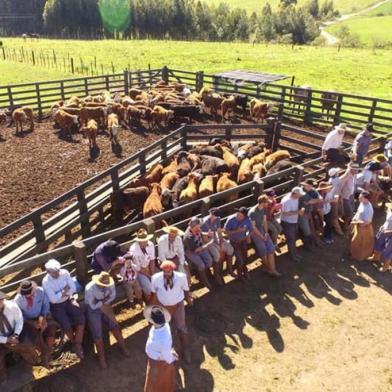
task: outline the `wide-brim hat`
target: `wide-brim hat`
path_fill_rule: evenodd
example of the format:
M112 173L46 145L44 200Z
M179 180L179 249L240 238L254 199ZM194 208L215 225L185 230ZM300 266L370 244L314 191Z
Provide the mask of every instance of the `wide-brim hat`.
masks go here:
M384 154L378 154L372 159L375 161L379 163L382 163L387 161L387 159Z
M169 323L171 319L171 316L167 309L159 305L148 305L150 306L146 306L143 312L143 314L147 321L152 324L156 324L156 323L153 319L153 315L151 314L155 311L159 311L163 314L164 318L164 323Z
M102 287L108 287L114 284L114 280L107 272L103 271L100 274L92 276L92 280L94 283L95 284Z
M37 285L34 281L27 280L23 280L25 281L22 281L17 291L19 294L24 295L28 295L33 292Z
M318 185L317 190L318 191L322 191L329 190L333 188L333 185L330 184L325 182L322 182Z
M48 271L60 271L61 267L61 266L60 262L54 259L49 259L45 264L45 269Z
M147 241L153 238L153 236L152 234L148 234L147 230L143 229L139 229L137 233L135 234L136 236L136 241L141 242Z
M174 231L178 234L176 235L183 236L185 234L182 230L174 226L166 226L162 228L162 230L163 232L169 234L169 233Z
M329 177L333 177L337 175L341 170L340 168L331 168L330 170L329 168L328 175Z
M334 127L335 130L340 131L344 131L344 132L352 130L346 125L348 124L342 123L339 124Z
M301 187L298 186L294 187L291 191L291 193L296 193L302 196L306 194L305 193Z

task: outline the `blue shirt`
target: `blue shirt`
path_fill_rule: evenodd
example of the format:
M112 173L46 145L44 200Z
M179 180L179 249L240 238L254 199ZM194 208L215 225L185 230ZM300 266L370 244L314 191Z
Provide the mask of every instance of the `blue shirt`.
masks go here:
M29 307L26 297L18 293L15 298L15 301L21 310L25 320L31 320L36 319L41 316L47 316L49 313L49 300L42 287L37 287L34 292L32 305L33 306Z
M354 141L354 145L356 145L357 151L358 154L362 155L366 155L370 146L372 139L370 135L366 135L366 131L361 131L356 137Z
M217 232L221 227L221 222L220 217L216 217L214 222L211 221L207 215L202 221L201 230L202 232L206 232L211 231L213 234L213 239L215 243L220 243L220 241L219 236Z
M234 233L230 234L229 237L230 241L238 242L244 240L249 234L252 231L253 227L250 219L247 215L244 220L240 221L237 219L236 214L235 214L227 218L227 220L225 226L224 225L225 230L231 231L235 230L239 228L246 228L247 230L242 232Z

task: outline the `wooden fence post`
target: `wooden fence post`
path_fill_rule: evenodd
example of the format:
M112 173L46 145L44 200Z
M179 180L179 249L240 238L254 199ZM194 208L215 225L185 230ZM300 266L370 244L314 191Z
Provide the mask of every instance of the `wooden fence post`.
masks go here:
M32 218L33 227L37 245L37 248L38 252L42 252L47 250L47 246L45 243L45 239L46 239L44 230L43 228L41 216L37 214L37 215Z
M340 115L342 107L343 97L340 93L337 100L336 106L333 123L333 125L337 125L340 121Z
M71 71L73 75L74 73L74 61L72 57L71 58L70 60L71 64Z
M199 91L203 88L204 84L204 71L200 71L196 74L198 75L198 80L197 91Z
M145 153L143 153L139 156L140 174L142 175L146 173L146 160Z
M164 66L161 71L162 76L162 80L166 83L169 83L169 70L167 66Z
M161 142L161 159L164 160L167 158L167 140L165 139L164 138Z
M304 172L304 167L300 165L299 165L294 168L295 172L294 173L294 182L296 186L299 186L301 184Z
M120 184L119 179L118 170L115 166L111 171L111 177L112 187L113 191L118 191L120 188Z
M91 233L89 222L89 216L87 215L88 211L87 205L84 192L82 188L77 194L77 198L79 207L79 212L81 217L80 221L81 223L81 227L82 237L85 238L89 237Z
M253 188L254 202L256 203L258 198L264 191L265 185L263 180L261 179L256 179L255 181L254 190Z
M283 117L285 103L286 95L286 87L282 87L281 95L280 100L280 104L278 110L278 120L281 121Z
M35 62L35 57L34 50L32 50L32 59L33 65L37 64Z
M83 241L74 241L73 244L74 257L75 261L76 275L78 282L84 287L88 282L88 268L87 249Z
M369 113L368 120L369 123L373 122L373 118L376 110L377 104L377 100L375 99L373 99L372 106Z
M106 90L109 91L110 91L110 89L109 76L107 75L105 75L105 80Z
M231 141L232 137L232 128L225 128L225 139L229 141Z
M38 112L39 120L41 121L43 116L42 105L41 100L39 83L36 83L36 92L38 108Z
M156 228L155 222L153 218L148 218L144 220L143 221L143 225L147 231L148 233L153 234L155 232Z
M305 103L304 120L305 124L312 124L312 114L311 110L312 100L312 91L310 90L306 90L307 92L306 103Z
M201 215L203 216L207 215L211 205L211 201L210 197L206 197L201 200L201 204L202 203L200 210Z
M3 59L6 60L6 56L5 49L6 48L2 47Z
M129 74L128 70L125 70L124 73L124 91L127 96L129 92Z
M280 143L281 131L281 122L276 120L277 119L273 119L273 121L271 121L271 128L270 132L272 137L271 138L266 144L268 148L271 148L273 152L277 151L279 147Z
M85 96L88 96L89 95L88 82L88 78L85 78L84 81L85 92Z
M117 224L122 224L123 218L123 200L122 193L119 189L118 191L114 191L111 196L112 215L114 219Z
M188 149L187 148L187 126L184 124L182 124L181 135L182 140L181 143L181 148L184 150Z
M9 100L11 110L13 110L14 106L13 96L11 87L7 87L8 98Z
M64 102L65 98L64 87L64 83L62 80L60 83L61 97L61 98Z

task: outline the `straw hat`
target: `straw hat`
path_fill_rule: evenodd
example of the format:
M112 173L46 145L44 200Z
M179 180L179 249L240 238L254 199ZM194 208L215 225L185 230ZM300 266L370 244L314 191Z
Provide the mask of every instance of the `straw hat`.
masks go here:
M333 187L332 185L326 182L320 182L319 187L318 185L317 191L324 191L332 189Z
M45 263L45 269L48 271L60 271L61 267L61 265L58 261L54 259L50 259L51 260L47 260L49 261Z
M114 284L114 280L107 272L103 271L98 275L94 275L92 278L92 281L97 285L101 287L108 287Z
M141 242L147 241L153 238L153 236L152 234L148 234L147 230L143 229L139 229L136 234L136 241Z
M329 177L333 177L337 175L340 171L342 169L338 168L331 168L330 170L329 168L328 175Z
M20 293L22 295L28 295L32 293L33 291L37 286L37 284L33 281L29 280L25 280L21 282L19 287L18 289L18 293Z
M184 232L180 229L174 226L166 226L162 228L162 230L163 232L168 234L172 232L176 232L177 235L182 236L184 235Z
M338 124L340 125L335 126L335 128L334 129L338 131L342 131L344 132L352 130L346 125L348 124L342 123Z
M380 154L376 155L373 159L375 161L379 163L382 163L387 161L387 159L384 154Z
M171 321L171 316L169 312L163 307L159 305L148 305L150 306L146 306L143 312L144 317L146 318L149 323L156 325L162 325Z

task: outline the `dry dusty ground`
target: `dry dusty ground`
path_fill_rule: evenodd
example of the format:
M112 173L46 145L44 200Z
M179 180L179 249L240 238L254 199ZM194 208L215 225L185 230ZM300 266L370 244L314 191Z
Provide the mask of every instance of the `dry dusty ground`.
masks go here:
M229 282L224 289L203 295L200 290L195 293L199 297L193 308L187 308L193 361L191 365L180 365L181 390L192 392L285 391L344 391L379 392L392 390L391 345L392 314L392 273L381 274L368 262L353 262L344 256L344 241L338 239L333 246L326 246L314 253L303 253L307 258L300 264L292 264L284 254L278 258L279 268L285 275L278 280L267 277L260 268L253 270L250 283ZM67 370L36 382L34 390L38 392L60 391L129 392L142 391L146 361L144 347L148 329L145 322L138 316L132 320L126 318L125 311L120 316L132 357L124 360L114 347L109 353L110 367L107 371L99 371L94 358L90 357L82 363L73 365ZM37 372L35 376L44 376Z

